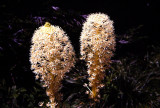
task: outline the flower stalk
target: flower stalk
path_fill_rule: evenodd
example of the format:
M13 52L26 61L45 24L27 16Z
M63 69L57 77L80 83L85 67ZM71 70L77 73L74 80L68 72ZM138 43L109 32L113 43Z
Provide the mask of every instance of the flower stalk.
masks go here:
M46 87L46 93L48 97L49 95L50 101L47 105L47 106L51 108L55 108L57 104L61 101L62 97L62 95L59 91L62 85L61 82L66 72L67 72L74 66L75 60L75 53L70 41L67 35L66 34L60 27L51 25L49 22L46 22L45 25L40 27L37 30L36 29L32 38L32 45L30 51L30 56L31 68L36 75L37 80L39 77L43 84L43 87Z
M80 46L81 57L82 55L81 59L85 60L87 62L89 78L89 85L91 88L92 92L90 93L90 97L94 99L94 100L98 100L99 96L100 97L99 93L99 89L103 87L102 84L102 82L105 76L105 70L109 68L110 67L111 59L112 55L113 57L113 51L115 51L115 45L116 45L114 32L113 21L110 20L109 16L105 15L107 14L99 13L95 13L89 15L86 21L83 25L83 28L80 39L81 47Z

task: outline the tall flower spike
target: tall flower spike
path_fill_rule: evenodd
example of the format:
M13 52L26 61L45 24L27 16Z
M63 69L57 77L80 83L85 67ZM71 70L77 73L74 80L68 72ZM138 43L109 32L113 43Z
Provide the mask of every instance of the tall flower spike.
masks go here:
M111 59L112 55L113 57L113 51L115 51L115 39L113 23L106 14L100 13L93 13L95 14L91 14L87 17L87 21L83 24L83 28L80 39L81 47L80 46L81 57L82 55L81 59L85 60L87 62L89 78L89 85L91 88L92 92L90 93L90 97L94 99L94 100L98 100L99 96L100 97L99 93L99 89L103 86L102 81L104 79L105 75L105 70L109 68L110 67Z
M60 27L51 25L50 23L46 22L45 25L40 27L37 30L36 29L32 38L32 45L30 51L30 55L31 69L33 69L35 74L36 74L36 78L41 78L39 79L43 82L43 86L46 87L46 93L49 97L50 98L50 102L47 105L51 107L51 108L55 108L55 107L60 101L62 96L59 92L61 85L61 81L63 78L66 72L67 72L74 66L75 60L75 53L70 41L69 40L69 39L65 33Z

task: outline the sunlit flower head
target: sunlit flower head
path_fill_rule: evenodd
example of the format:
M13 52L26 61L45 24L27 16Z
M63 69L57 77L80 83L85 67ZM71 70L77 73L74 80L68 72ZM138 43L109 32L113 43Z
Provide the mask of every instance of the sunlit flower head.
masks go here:
M102 85L101 81L104 79L105 75L104 71L110 67L111 59L112 55L113 57L113 52L115 49L115 37L114 32L113 21L111 20L110 19L108 15L101 13L93 13L88 16L85 23L84 22L83 26L80 39L81 46L80 47L81 59L87 61L88 71L87 71L90 77L88 78L89 82L90 80L89 85L92 89L92 93L90 93L90 97L95 99L96 100L100 97L99 92L99 85Z
M45 25L40 27L37 30L36 29L32 38L32 43L30 51L30 56L31 68L36 75L36 79L40 78L44 86L42 87L47 87L46 92L52 101L49 106L58 105L54 102L62 100L61 99L61 97L62 95L58 92L61 86L61 81L63 78L66 72L67 72L74 66L75 60L75 53L70 41L68 37L64 31L59 27L58 26L54 26L47 22Z

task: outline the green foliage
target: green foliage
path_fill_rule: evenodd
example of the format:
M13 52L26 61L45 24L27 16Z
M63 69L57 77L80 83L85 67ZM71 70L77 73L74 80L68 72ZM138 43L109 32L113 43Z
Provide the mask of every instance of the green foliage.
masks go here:
M32 88L27 88L21 87L19 88L15 85L14 85L11 87L7 87L6 81L4 80L0 80L2 81L1 83L2 85L0 87L0 92L1 90L0 95L1 100L0 102L1 102L0 106L3 108L12 108L10 107L17 108L36 108L40 107L38 105L39 101L47 101L48 99L48 98L45 93L44 90L45 92L45 90L41 88L41 86L37 80L35 86L31 87Z

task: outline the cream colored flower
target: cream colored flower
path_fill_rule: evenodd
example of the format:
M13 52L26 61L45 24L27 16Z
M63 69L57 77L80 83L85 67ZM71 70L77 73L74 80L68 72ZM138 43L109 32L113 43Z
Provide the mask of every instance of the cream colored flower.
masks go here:
M62 96L59 92L59 90L61 86L61 81L63 78L66 72L67 72L74 66L75 60L75 53L70 41L69 40L69 39L65 33L60 27L51 25L51 24L47 22L45 25L40 27L37 30L36 29L32 38L32 45L30 51L30 56L31 68L36 75L36 79L40 78L43 84L43 87L47 87L46 89L46 93L52 101L49 104L48 102L48 106L53 107L57 105L56 101L60 101ZM63 61L61 55L65 56ZM65 67L64 65L65 63Z
M80 46L81 59L83 59L87 61L88 71L87 71L90 77L88 78L90 82L89 81L89 85L92 89L92 93L90 95L91 98L94 98L95 101L99 96L99 95L97 91L98 86L102 84L101 80L102 81L104 79L105 75L104 71L110 67L111 60L109 59L113 56L113 52L115 49L115 37L114 32L113 21L111 21L108 15L101 13L94 13L89 15L86 21L83 25L83 26L80 39L81 47Z

